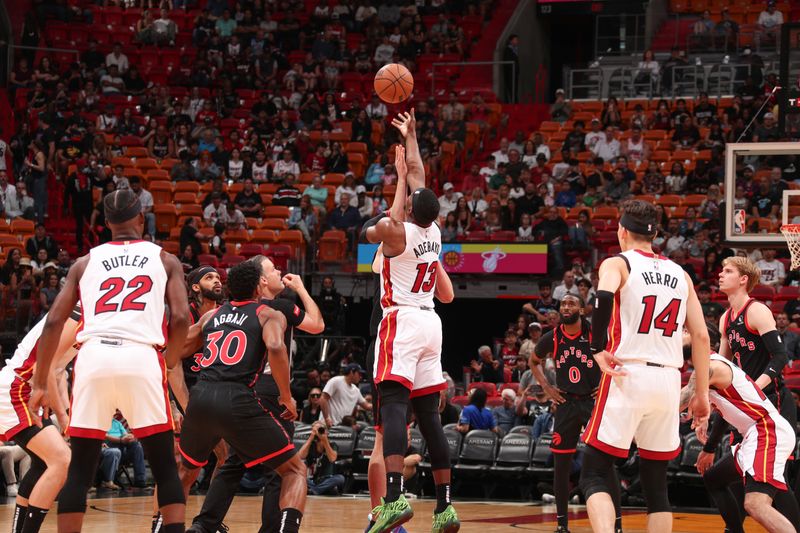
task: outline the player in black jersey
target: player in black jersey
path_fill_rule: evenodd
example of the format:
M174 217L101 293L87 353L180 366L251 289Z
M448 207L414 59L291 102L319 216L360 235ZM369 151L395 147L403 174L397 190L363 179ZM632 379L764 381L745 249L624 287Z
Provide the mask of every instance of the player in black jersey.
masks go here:
M557 533L568 533L568 515L569 481L573 458L582 429L590 418L594 404L594 394L600 382L601 372L590 351L591 327L583 317L584 302L581 297L568 293L560 302L560 325L543 335L530 356L530 366L533 376L556 405L553 438L551 448L554 454L554 487L558 522ZM542 369L542 364L549 357L553 357L556 368L556 385L549 384ZM613 497L617 511L617 529L620 529L619 491Z
M721 337L719 353L732 361L748 375L778 409L781 415L795 428L797 415L796 406L790 391L783 385L782 372L788 361L788 353L779 333L772 312L766 305L751 298L749 294L760 281L760 271L749 259L741 257L728 257L723 262L723 269L719 276L719 290L727 295L730 307L721 317L719 326ZM725 462L721 461L712 467L716 450L729 426L718 414L711 418L711 430L696 463L697 469L703 476L708 491L712 493L726 524L740 523L744 520L742 487L735 483L736 498L727 490L730 476L726 475ZM795 498L799 488L795 482Z
M195 323L207 312L217 308L224 299L221 280L218 271L213 267L204 265L193 270L186 275L191 325ZM168 380L172 397L173 417L176 421L176 438L180 431L180 422L187 405L191 388L196 384L198 375L201 369L198 362L202 357L202 351L183 359L182 364L168 370ZM216 458L216 464L212 476L216 475L228 456L228 449L224 439L220 441L213 451ZM161 515L157 503L157 492L154 496L154 512L151 528L151 533L159 533L163 525Z
M203 358L198 363L203 368L197 384L192 391L183 424L180 451L183 458L181 476L186 492L209 453L220 439L224 438L248 468L260 464L270 467L281 476L281 504L280 533L294 533L298 531L304 508L307 488L304 465L297 456L290 436L278 419L293 421L297 415L289 384L289 363L285 342L286 320L281 313L260 302L258 298L269 282L259 265L251 261L245 261L229 270L228 285L231 301L205 315L191 327L186 348L194 349L204 342ZM278 404L282 410L278 417L263 407L254 389L268 359L279 394Z
M284 343L290 356L294 328L312 334L318 334L324 331L325 325L319 308L304 286L301 277L291 274L281 277L281 273L268 258L260 255L248 260L259 266L267 283L261 285L260 302L281 313L287 321ZM240 481L246 469L242 460L234 452L226 461L212 481L200 512L194 519L188 531L199 533L213 533L219 530L222 522L232 502ZM265 483L260 533L278 533L280 524L280 513L279 500L281 485L280 477L270 469L265 469ZM282 408L279 403L280 392L268 364L255 385L255 390L263 406L279 420L291 438L295 429L292 421L280 418ZM285 288L294 291L306 310L302 309L291 300L279 296Z

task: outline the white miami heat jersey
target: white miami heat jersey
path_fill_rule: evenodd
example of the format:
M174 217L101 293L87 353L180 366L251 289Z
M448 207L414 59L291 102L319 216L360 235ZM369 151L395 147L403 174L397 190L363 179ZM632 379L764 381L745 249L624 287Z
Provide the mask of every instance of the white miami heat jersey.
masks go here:
M723 390L709 389L709 400L718 409L725 420L736 428L741 435L746 435L751 428L757 424L761 424L765 428L777 427L793 434L791 426L779 413L772 403L745 372L731 362L718 354L711 353L711 359L725 363L731 369L733 377L731 385Z
M432 308L436 281L436 270L440 268L439 257L441 250L441 238L440 229L435 223L426 228L404 221L406 247L402 253L391 258L384 256L380 270L381 280L381 304L384 309L398 305Z
M682 335L686 314L686 304L689 290L685 272L680 266L663 256L638 250L630 250L619 254L626 260L629 267L629 278L615 296L614 311L609 327L607 349L622 361L638 361L678 368L683 367Z
M94 337L114 338L158 346L165 345L165 294L167 275L161 257L162 248L148 241L116 241L97 246L90 251L89 260L80 282L80 296L83 309L83 327L76 337L79 343Z

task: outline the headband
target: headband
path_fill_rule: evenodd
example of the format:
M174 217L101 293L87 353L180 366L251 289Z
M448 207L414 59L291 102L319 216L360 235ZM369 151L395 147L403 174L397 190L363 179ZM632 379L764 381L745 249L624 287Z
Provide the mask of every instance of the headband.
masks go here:
M632 232L642 235L653 235L657 232L656 225L652 223L645 223L641 222L625 212L621 218L619 224L626 229Z
M188 281L189 285L197 284L206 274L219 272L212 266L201 266L193 271L190 275Z
M138 197L136 197L135 201L128 206L119 210L114 209L106 212L105 216L107 221L114 224L120 224L128 221L134 218L142 212L142 208L141 203Z

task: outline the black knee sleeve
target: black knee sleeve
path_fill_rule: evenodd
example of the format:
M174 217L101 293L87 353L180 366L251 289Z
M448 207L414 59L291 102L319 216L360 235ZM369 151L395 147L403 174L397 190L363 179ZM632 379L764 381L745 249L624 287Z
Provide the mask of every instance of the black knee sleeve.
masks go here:
M31 465L29 470L20 482L18 490L18 495L26 499L28 499L34 487L43 473L44 473L47 467L43 460L42 460L35 454L27 450L25 450L31 458Z
M439 393L433 393L412 399L412 403L417 421L421 432L426 441L431 461L431 470L450 469L449 445L444 435L438 408L439 406Z
M580 489L583 493L587 501L593 494L602 492L612 494L611 480L615 478L614 473L614 457L591 446L588 446L584 455L579 485Z
M671 506L668 499L667 488L667 471L668 461L660 460L651 460L640 458L640 474L642 489L646 502L647 510L648 514L663 512L671 512Z
M406 415L408 407L410 392L407 388L399 383L390 381L385 381L378 384L381 420L383 427L384 457L395 455L405 456L407 449Z
M142 438L141 443L146 457L149 463L157 487L158 505L162 507L172 504L185 504L184 492L177 471L177 467L174 457L174 440L173 433L169 431Z
M77 437L72 437L70 441L71 449L71 460L66 481L58 499L58 514L75 513L84 513L86 509L86 497L88 490L96 475L102 444L102 440Z

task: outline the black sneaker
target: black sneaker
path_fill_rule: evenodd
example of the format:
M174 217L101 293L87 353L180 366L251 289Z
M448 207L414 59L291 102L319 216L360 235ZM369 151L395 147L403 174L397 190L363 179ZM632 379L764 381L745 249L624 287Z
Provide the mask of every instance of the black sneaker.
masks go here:
M151 533L157 533L160 531L163 524L163 520L160 512L155 515L152 518Z
M558 526L554 533L570 533L570 531L568 529L568 528L562 526Z

